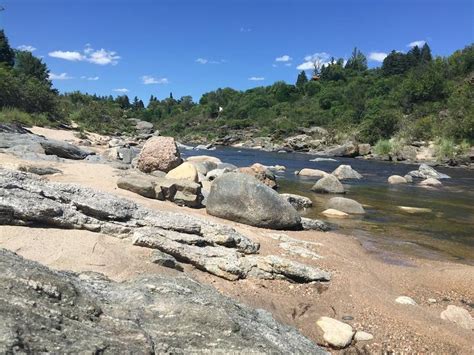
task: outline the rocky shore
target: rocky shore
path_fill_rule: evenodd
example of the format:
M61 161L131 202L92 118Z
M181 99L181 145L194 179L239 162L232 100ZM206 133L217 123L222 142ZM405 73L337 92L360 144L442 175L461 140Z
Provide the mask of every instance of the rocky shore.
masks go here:
M355 239L332 232L328 223L301 217L301 211L312 206L303 196L278 193L278 182L274 172L285 167L268 167L258 164L246 167L237 167L210 156L198 156L183 161L177 143L172 139L147 130L137 122L137 134L132 137L104 137L91 134L80 138L72 132L33 128L3 127L0 136L0 246L34 261L27 260L4 249L0 249L0 302L6 321L0 328L0 347L4 352L27 351L73 352L86 351L117 353L124 351L158 353L168 352L305 353L344 352L417 352L468 353L472 348L473 317L472 266L408 258L398 265L387 263L363 249ZM341 165L334 172L299 171L318 176L312 190L321 194L336 194L328 201L324 215L354 215L366 213L363 205L344 196L343 180L364 178L348 165ZM404 176L389 176L387 184L409 183L411 178L431 186L448 177L423 164L419 169ZM314 136L324 133L315 129Z

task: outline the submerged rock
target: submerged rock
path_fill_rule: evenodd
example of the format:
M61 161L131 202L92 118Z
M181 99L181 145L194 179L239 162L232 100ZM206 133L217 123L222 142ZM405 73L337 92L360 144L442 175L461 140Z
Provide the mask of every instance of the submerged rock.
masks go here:
M275 191L251 176L239 173L227 173L218 178L213 182L210 193L207 199L206 209L208 213L215 216L258 227L276 229L294 229L301 228L301 219L297 212L292 206Z
M325 351L300 334L296 329L277 323L267 311L252 309L220 294L214 289L186 277L143 276L133 280L120 283L114 282L99 274L93 273L78 274L54 271L35 262L24 259L11 252L0 248L0 299L2 303L2 324L0 328L0 353L28 352L33 353L188 353L219 352L252 353L256 351L267 353L286 354L290 353L321 354Z
M315 183L311 189L313 191L320 193L345 194L345 190L343 186L339 180L333 175L327 175L322 178Z
M301 176L310 177L323 177L328 175L328 173L321 170L315 169L304 168L298 172L297 175Z
M292 205L296 210L300 210L312 207L312 203L311 199L307 198L307 197L295 194L284 193L279 195L282 197Z
M427 178L419 183L420 186L433 186L431 187L441 186L442 184L438 179L432 178Z
M329 217L348 217L349 215L350 214L334 209L330 208L325 210L321 213Z
M429 166L426 164L421 164L418 170L413 170L407 174L415 178L428 179L428 178L441 179L447 179L451 177L445 174L441 173L440 173L433 168Z
M365 214L365 211L362 205L356 201L351 199L340 197L335 197L330 199L327 203L327 208L332 209L333 209L344 212L350 214Z
M388 178L388 183L391 184L406 184L407 182L406 178L398 175L393 175Z

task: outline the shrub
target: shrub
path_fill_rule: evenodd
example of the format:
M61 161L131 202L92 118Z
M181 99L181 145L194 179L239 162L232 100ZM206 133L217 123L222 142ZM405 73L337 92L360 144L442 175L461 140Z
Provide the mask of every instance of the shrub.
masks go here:
M391 153L392 149L392 145L390 141L388 140L380 140L375 144L374 148L374 152L378 155L388 155Z
M438 160L442 160L453 159L456 155L456 147L454 142L452 139L442 138L436 142L436 144L435 153Z

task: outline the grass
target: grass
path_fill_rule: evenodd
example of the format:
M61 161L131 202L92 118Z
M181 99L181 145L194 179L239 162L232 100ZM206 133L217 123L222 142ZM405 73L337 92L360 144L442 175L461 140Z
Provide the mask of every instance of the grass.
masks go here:
M381 156L390 154L392 150L392 143L388 140L380 140L375 144L374 149L374 151L376 154Z
M30 114L19 110L15 108L2 108L0 111L0 123L18 123L29 127L34 126L38 126L51 125L51 121L49 121L46 115L42 114Z

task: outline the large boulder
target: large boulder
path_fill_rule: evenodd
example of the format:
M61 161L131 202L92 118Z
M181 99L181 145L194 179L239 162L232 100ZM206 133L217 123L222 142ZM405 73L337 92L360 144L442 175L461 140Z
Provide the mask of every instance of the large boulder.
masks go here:
M263 165L258 163L256 163L249 167L238 168L238 172L246 174L254 177L261 182L266 185L274 189L276 189L278 186L276 182L276 178L272 171Z
M223 162L218 158L210 156L204 155L200 155L198 156L192 156L187 158L186 160L189 162L201 162L210 161L216 163L214 164L219 164Z
M365 214L365 211L362 205L356 201L351 199L340 197L335 197L330 199L327 203L327 208L329 209L333 209L344 212L350 214Z
M364 156L370 154L372 148L370 144L359 144L358 146L359 154L360 156Z
M207 199L206 210L211 215L258 227L274 229L297 229L301 228L301 219L296 210L283 198L275 191L262 183L253 177L246 174L238 173L227 173L216 179L212 184L210 193Z
M159 137L153 137L146 141L139 155L137 165L138 169L144 172L150 172L156 170L167 172L175 168L181 164L182 160L174 138L161 136Z
M345 190L339 179L332 175L328 175L318 180L311 189L311 190L319 193L328 193L341 194L345 193Z
M349 179L361 179L362 177L363 176L356 171L349 165L341 165L333 171L332 174L340 180Z
M184 163L173 169L167 173L166 178L170 179L187 180L195 182L198 182L198 174L197 170L193 164L186 162L184 162Z
M439 172L434 169L426 164L421 164L418 169L410 172L407 174L409 175L416 178L426 179L430 178L439 179L447 179L451 177L447 175Z
M298 172L297 171L297 175L301 176L310 177L323 177L327 175L328 175L328 173L321 170L316 169L304 168Z

